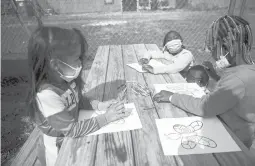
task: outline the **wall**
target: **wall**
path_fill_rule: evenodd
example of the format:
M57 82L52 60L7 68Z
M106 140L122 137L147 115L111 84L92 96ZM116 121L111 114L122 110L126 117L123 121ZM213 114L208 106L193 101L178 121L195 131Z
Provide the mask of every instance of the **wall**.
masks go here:
M117 12L121 11L121 0L113 0L114 2L113 4L109 4L105 5L104 0L48 0L49 5L58 13L61 14L68 14L81 13L100 12Z
M121 1L123 0L113 0L114 4L105 5L104 0L47 0L49 4L57 13L62 14L71 14L80 13L101 12L120 12L121 10ZM174 8L181 8L185 7L202 10L214 9L223 8L227 8L230 0L157 0L160 1L168 1L169 5L169 7ZM251 8L255 9L255 0L247 0L247 5L246 3L247 8ZM237 2L237 8L240 4L240 0L236 0ZM143 1L148 1L150 0L141 0L140 6L141 6Z
M195 8L202 9L208 9L223 8L227 8L229 4L230 0L187 0L188 6ZM252 9L250 8L255 9L255 0L247 0L246 5L246 7ZM241 0L236 0L236 8L239 8Z

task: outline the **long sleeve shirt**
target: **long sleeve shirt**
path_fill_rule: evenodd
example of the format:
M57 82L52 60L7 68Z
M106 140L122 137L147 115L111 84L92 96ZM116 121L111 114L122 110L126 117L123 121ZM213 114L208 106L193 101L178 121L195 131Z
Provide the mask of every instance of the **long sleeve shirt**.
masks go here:
M214 91L206 95L201 98L195 98L191 96L180 94L173 94L170 100L172 104L186 111L196 115L204 117L219 116L222 121L228 125L228 126L239 138L247 147L250 147L255 136L255 71L255 65L241 65L243 66L234 67L226 70L219 81Z
M181 52L174 56L166 52L163 53L159 51L150 51L145 54L143 58L148 59L163 59L169 62L170 63L163 63L160 65L155 65L157 66L152 65L153 69L153 73L156 74L167 73L172 74L177 73L183 71L188 71L188 70L192 65L193 67L194 59L194 58L191 52L185 49L184 48Z
M37 102L39 109L40 113L38 114L39 118L37 118L38 126L42 130L44 134L51 136L59 137L60 136L71 137L75 138L76 137L84 136L97 130L103 126L107 123L104 115L100 115L94 118L89 118L82 121L78 121L79 109L79 103L81 99L79 97L78 90L76 85L74 81L66 90L62 90L58 88L51 85L47 84L37 93Z

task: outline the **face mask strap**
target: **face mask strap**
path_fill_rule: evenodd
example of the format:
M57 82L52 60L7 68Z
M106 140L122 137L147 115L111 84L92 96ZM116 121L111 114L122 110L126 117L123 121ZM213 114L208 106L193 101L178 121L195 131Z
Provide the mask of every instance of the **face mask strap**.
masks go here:
M62 77L68 77L66 78L71 77L75 76L78 71L79 73L82 67L81 65L79 68L75 68L64 62L58 59L55 60L62 62L60 63L64 64L69 67L76 72L75 73L75 74L71 76L66 76L58 70L57 71L60 75ZM49 61L51 62L54 60L52 59Z
M77 70L77 69L66 63L58 59L58 61L59 61L69 67L73 69L73 70Z

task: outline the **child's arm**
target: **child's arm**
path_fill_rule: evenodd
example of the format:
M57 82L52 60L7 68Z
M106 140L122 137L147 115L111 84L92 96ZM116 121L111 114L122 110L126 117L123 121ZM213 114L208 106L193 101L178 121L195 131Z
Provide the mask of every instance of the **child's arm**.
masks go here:
M103 102L101 102L97 100L93 100L89 103L91 104L93 109L96 110L103 111L110 107L111 105L116 103L119 101L115 100L110 100Z
M149 51L145 53L143 57L145 59L149 59L147 60L154 59L166 59L166 55L160 51Z
M55 130L63 132L64 135L68 137L77 137L84 136L95 131L99 129L108 123L106 118L104 114L98 116L94 118L89 119L85 119L82 121L77 121L74 116L73 113L66 110L66 106L64 101L63 100L59 95L54 92L50 90L44 90L37 94L38 100L38 104L39 108L48 122L50 126L52 126Z
M186 111L199 116L215 116L223 113L234 107L239 100L244 96L245 91L244 86L241 80L239 79L234 75L229 75L220 81L216 88L216 90L206 95L201 98L195 98L191 96L180 94L173 94L170 102L174 105Z
M167 73L168 73L172 74L177 73L181 71L187 67L191 62L192 64L193 59L193 55L191 53L187 52L184 53L178 56L179 57L175 59L172 64L166 65L154 66L153 67L154 74Z
M105 115L103 114L93 118L87 119L85 119L81 121L75 121L75 119L71 116L69 115L67 111L66 111L55 114L48 117L47 118L47 119L49 123L55 130L60 131L67 137L71 137L74 138L88 135L89 134L96 131L108 123L107 122Z

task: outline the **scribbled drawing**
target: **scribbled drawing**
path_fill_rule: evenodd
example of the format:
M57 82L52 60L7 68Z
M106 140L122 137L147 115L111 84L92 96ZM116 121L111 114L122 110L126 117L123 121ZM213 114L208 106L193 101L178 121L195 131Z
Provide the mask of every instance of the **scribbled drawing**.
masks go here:
M125 119L123 118L120 119L115 121L110 122L109 124L124 124L125 123ZM96 116L97 115L100 115L105 113L105 111L95 111ZM134 112L132 111L129 116L135 115L134 114ZM133 110L132 107L131 109ZM130 109L129 107L128 109Z
M167 139L173 140L177 140L181 139L181 144L183 148L188 149L194 149L196 146L198 144L212 148L216 148L217 146L216 142L211 139L197 134L196 131L200 130L203 126L203 124L202 122L197 120L197 121L192 122L189 126L187 126L179 124L175 124L173 127L173 129L177 132L175 133L170 133L164 134Z
M109 123L110 124L124 124L125 123L125 119L123 118L120 119ZM134 115L133 110L130 115L128 116L130 116Z

